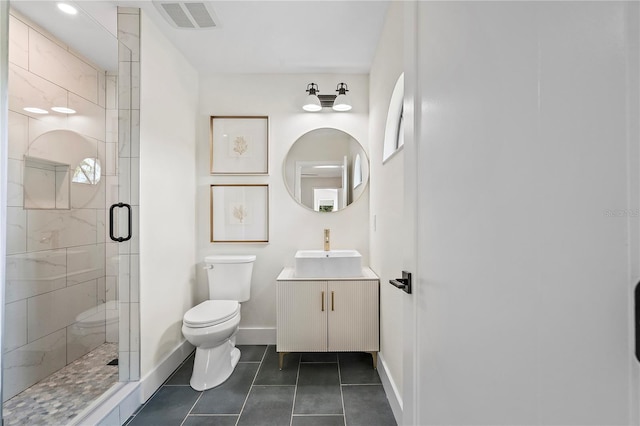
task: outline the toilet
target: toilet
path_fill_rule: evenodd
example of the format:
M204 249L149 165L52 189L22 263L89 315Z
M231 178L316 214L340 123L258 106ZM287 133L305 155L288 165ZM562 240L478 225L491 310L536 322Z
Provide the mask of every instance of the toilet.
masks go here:
M85 335L93 334L96 332L105 332L104 327L117 326L119 318L118 301L108 301L93 307L77 315L75 320L74 327L79 330L82 330L82 334Z
M220 385L231 375L240 357L240 351L235 346L235 337L240 321L240 303L249 300L252 274L255 255L214 255L205 257L205 267L207 271L209 298L186 312L183 318L182 333L189 342L196 347L195 359L190 384L193 389L201 391Z

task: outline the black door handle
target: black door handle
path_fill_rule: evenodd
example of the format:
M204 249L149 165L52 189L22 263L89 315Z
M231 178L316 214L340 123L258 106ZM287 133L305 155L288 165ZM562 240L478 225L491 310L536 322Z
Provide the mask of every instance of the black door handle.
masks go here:
M640 363L640 281L636 286L634 293L634 300L635 320L636 344L636 358Z
M411 280L411 273L406 271L402 271L402 278L392 279L394 280L389 280L389 283L402 290L411 295L411 289L412 285Z
M122 242L130 240L132 236L132 210L130 205L125 203L118 203L111 205L109 213L109 231L111 240L118 242ZM115 208L123 208L123 207L128 209L128 233L126 237L116 237L114 234L114 212Z

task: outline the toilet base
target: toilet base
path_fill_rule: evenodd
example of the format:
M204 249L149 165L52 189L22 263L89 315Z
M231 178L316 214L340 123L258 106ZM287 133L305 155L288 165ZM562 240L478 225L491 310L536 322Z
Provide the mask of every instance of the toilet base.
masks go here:
M234 346L234 339L228 339L221 345L211 348L203 348L197 347L196 352L192 376L190 380L190 386L197 391L201 391L213 388L221 384L229 378L238 362L240 357L240 350Z

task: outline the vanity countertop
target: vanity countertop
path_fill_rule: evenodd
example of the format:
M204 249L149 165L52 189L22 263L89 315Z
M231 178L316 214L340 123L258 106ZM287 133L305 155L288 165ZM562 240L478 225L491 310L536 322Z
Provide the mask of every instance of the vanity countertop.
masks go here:
M380 278L368 267L363 267L362 270L363 275L359 277L330 277L332 278L318 277L307 278L295 277L295 271L293 267L285 267L281 272L277 278L278 281L336 281L373 280L377 280Z

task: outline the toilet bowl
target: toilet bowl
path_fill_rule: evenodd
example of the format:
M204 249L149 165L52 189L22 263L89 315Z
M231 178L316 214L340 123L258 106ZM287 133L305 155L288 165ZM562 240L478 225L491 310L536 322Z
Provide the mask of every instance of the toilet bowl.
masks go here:
M235 337L240 321L240 305L237 301L223 300L207 300L191 309L184 315L182 333L189 342L197 348L194 364L194 368L190 383L192 388L199 391L212 388L222 383L230 376L239 360L240 352L235 346Z
M240 322L240 303L249 300L253 265L256 257L252 255L214 255L205 257L205 266L209 287L209 299L188 310L183 317L182 332L186 340L196 347L195 359L190 384L193 389L201 391L220 385L231 375L240 358L240 351L235 346L235 338Z

